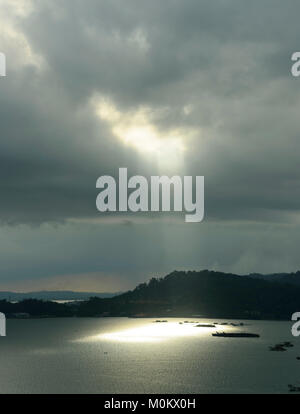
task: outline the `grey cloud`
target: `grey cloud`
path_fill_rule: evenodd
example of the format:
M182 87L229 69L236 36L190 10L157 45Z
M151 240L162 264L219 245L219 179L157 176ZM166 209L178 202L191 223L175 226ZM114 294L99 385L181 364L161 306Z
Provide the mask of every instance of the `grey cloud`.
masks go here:
M287 197L285 185L291 174L298 177L295 152L297 125L297 113L290 114L290 101L295 99L295 83L289 73L289 54L298 36L293 23L296 13L287 12L269 2L242 4L235 1L218 3L191 1L142 2L130 1L125 4L117 0L110 3L89 0L88 5L83 1L70 2L34 2L35 11L19 23L35 51L43 56L49 68L40 74L26 70L13 72L3 98L3 133L10 137L10 144L4 143L2 177L8 176L6 186L15 189L14 195L6 195L4 207L7 211L12 203L11 217L21 221L44 221L96 214L92 205L95 178L102 173L112 171L127 164L140 166L137 155L125 148L111 135L109 130L84 109L89 98L96 92L107 94L123 111L149 104L153 109L165 106L169 109L156 122L161 129L189 125L200 132L193 142L187 142L186 169L207 177L207 205L214 217L224 217L224 210L231 217L258 216L260 210L281 208L294 209L299 207L299 196ZM142 51L132 39L138 29L149 44L149 49ZM284 34L277 29L283 12L291 21ZM190 116L183 116L182 108L186 104L194 105ZM13 199L19 193L23 200L22 214L18 213L19 198ZM269 197L260 195L271 187ZM282 129L282 118L289 120ZM278 198L286 200L278 204ZM298 6L291 2L297 11Z
M299 48L298 16L300 9L298 2L290 0L284 3L274 0L243 2L235 0L217 2L193 0L140 1L46 0L32 2L34 11L26 16L13 16L14 28L24 35L32 49L46 64L40 69L26 60L21 64L17 57L16 40L0 39L0 49L4 48L9 64L7 77L0 81L0 118L1 126L0 147L1 223L20 225L5 232L8 241L17 234L22 243L35 231L40 242L29 241L33 253L38 251L38 244L50 237L53 241L49 249L43 250L35 265L31 253L24 256L19 247L9 243L3 254L3 267L9 277L20 279L25 264L24 278L88 272L126 272L128 279L136 281L144 279L143 265L150 271L165 272L177 267L214 267L230 271L275 271L280 264L281 238L289 252L284 253L283 270L294 270L300 263L294 247L288 240L292 223L296 223L300 205L299 180L299 82L290 75L290 55ZM82 220L99 218L95 207L96 179L103 174L116 175L119 167L128 167L132 174L152 175L162 173L151 156L143 157L134 149L125 145L115 136L109 124L97 118L88 103L96 93L107 96L119 110L127 114L145 105L152 110L153 122L163 136L176 128L194 131L194 137L183 137L186 148L183 167L175 166L167 173L204 175L206 182L206 222L192 229L178 224L157 226L153 219L153 230L149 230L149 224L136 224L129 215L122 218L124 224L117 232L108 225L95 226L95 234ZM72 247L69 218L80 221L80 234ZM42 229L47 222L60 224L51 237ZM222 249L229 238L232 242L232 251ZM17 258L15 267L5 261L5 254L7 259ZM64 257L58 253L66 243L68 247ZM22 224L43 225L34 230ZM298 237L293 233L292 240L296 245ZM98 258L96 245L101 250ZM259 237L253 234L253 225ZM181 237L191 243L182 243ZM188 251L185 246L195 246Z

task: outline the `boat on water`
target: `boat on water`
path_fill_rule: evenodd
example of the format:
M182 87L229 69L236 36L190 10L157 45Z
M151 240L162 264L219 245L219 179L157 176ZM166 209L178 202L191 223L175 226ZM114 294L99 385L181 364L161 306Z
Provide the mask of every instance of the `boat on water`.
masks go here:
M239 338L257 338L261 336L258 334L243 332L216 332L211 334L213 335L211 336L220 337Z

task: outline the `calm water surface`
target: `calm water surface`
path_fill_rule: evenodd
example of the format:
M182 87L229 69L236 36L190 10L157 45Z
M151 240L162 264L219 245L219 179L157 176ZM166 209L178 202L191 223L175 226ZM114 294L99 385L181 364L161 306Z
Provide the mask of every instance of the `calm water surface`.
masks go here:
M218 326L217 330L243 330L261 334L259 339L243 338L215 338L210 335L216 328L198 328L191 324L178 324L185 319L170 318L168 323L153 323L153 319L101 318L63 318L55 319L7 320L7 337L0 337L0 393L284 393L288 391L288 384L300 384L300 362L296 358L300 353L300 338L291 337L291 322L243 321L248 325L241 328L235 328ZM284 352L270 352L268 347L282 341L291 341L295 346ZM221 322L221 320L189 319L199 322Z

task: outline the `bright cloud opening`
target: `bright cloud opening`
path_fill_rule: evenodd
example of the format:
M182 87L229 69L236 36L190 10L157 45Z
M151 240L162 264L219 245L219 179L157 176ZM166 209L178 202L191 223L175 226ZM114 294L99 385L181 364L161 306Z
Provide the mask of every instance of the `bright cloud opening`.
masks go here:
M114 136L115 136L125 144L132 147L144 156L153 156L159 164L164 164L180 165L183 161L183 154L186 149L185 143L190 136L194 134L193 130L185 128L176 128L166 131L162 131L158 128L153 119L153 111L147 107L141 107L134 111L130 111L124 112L119 109L110 101L102 97L97 97L92 100L93 107L98 117L109 125Z

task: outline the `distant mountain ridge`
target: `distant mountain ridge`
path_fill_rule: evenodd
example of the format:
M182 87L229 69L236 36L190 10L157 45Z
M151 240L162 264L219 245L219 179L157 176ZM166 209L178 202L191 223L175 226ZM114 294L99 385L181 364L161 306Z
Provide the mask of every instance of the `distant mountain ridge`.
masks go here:
M26 292L22 293L9 291L0 291L0 300L20 301L26 299L51 300L86 300L91 297L108 298L121 294L123 292L110 293L104 292L100 293L92 292L86 292L64 291L42 291Z
M250 274L249 277L251 277L272 282L276 282L280 283L296 285L296 286L300 286L300 271L296 271L298 272L290 273L286 273L266 274Z

